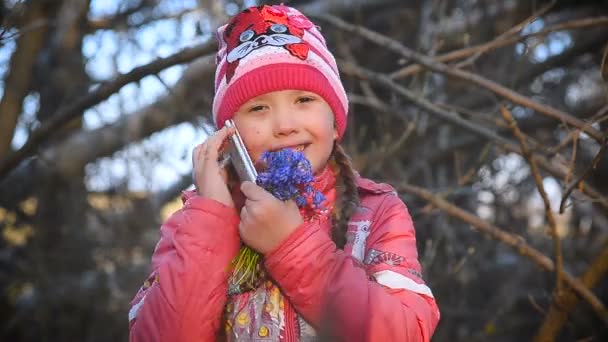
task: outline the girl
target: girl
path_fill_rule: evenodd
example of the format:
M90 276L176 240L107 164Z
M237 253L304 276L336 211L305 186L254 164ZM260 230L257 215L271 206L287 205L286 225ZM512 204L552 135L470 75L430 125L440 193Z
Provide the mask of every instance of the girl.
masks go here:
M360 177L353 169L339 142L346 128L347 100L335 61L318 29L298 11L286 6L260 6L245 10L218 30L219 45L213 115L219 130L193 151L195 191L183 193L183 208L172 215L161 228L161 238L152 257L152 273L133 300L129 316L131 341L260 341L312 341L321 339L352 341L429 341L440 317L432 292L423 281L417 255L414 227L406 207L391 187ZM294 201L281 201L255 183L247 182L234 186L218 161L224 141L234 132L222 126L232 117L253 160L258 160L263 152L291 148L302 151L311 164L315 177L313 187L324 194L323 211L315 215L299 210ZM263 278L254 289L228 294L228 266L238 253L241 241L263 255Z

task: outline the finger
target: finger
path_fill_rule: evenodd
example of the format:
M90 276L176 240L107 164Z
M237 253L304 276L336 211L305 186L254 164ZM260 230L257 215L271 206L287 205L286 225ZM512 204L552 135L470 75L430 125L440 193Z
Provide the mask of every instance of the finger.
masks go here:
M241 230L246 226L249 221L249 213L245 205L241 210L240 214L239 231L243 231Z
M222 154L227 150L229 143L228 139L225 139L220 145L219 149L218 149L221 154ZM233 134L234 133L229 133L228 137L229 136Z
M249 212L246 206L246 205L241 208L240 217L241 222L244 223L248 220L249 214Z
M247 198L248 200L255 201L265 200L270 198L274 199L274 196L264 189L256 184L252 182L248 181L243 181L241 185L240 189Z
M200 144L197 144L193 150L192 149L191 158L192 164L195 165L195 161L198 154L198 152L200 148Z
M229 154L225 154L220 157L222 159L218 160L218 164L222 170L223 169L227 167L226 166L230 163L231 158Z
M198 161L200 160L200 153L203 147L203 145L202 144L198 144L193 150L192 155L192 162L193 166L196 166Z
M295 199L289 199L291 200L284 201L285 205L289 208L294 208L299 210L299 208Z
M222 145L229 136L234 133L234 128L223 127L207 139L206 144L208 144L207 155L205 156L211 160L218 160L219 153Z

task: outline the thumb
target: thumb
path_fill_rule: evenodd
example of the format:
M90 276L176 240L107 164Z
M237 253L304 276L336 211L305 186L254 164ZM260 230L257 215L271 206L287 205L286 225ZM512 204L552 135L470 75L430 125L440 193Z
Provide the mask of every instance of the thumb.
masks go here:
M240 188L242 192L247 198L249 200L258 201L270 198L274 198L274 196L264 189L256 184L252 182L248 181L243 181Z

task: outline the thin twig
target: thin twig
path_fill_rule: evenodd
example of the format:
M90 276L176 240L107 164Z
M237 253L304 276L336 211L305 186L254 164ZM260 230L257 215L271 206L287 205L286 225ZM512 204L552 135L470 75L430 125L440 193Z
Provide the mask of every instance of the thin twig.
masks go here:
M517 36L512 36L505 38L498 38L491 41L474 46L457 50L438 56L436 60L444 63L466 58L476 54L482 54L492 50L523 41L531 37L544 36L553 32L574 29L578 29L596 26L608 25L608 17L603 16L601 17L580 19L566 22L548 27L538 32ZM394 79L401 79L416 74L425 68L419 64L411 64L394 72L389 76Z
M509 233L502 229L486 221L467 211L462 209L447 201L420 187L402 183L397 186L397 190L409 193L421 198L431 203L435 206L449 215L469 224L475 229L505 244L513 249L519 254L529 259L547 271L552 272L559 272L564 282L589 303L598 316L608 325L608 310L592 291L591 291L579 280L574 277L564 270L557 270L552 260L538 250L527 244L522 237Z
M437 106L454 112L474 118L479 122L489 123L494 125L502 130L508 129L508 125L503 121L505 120L494 119L493 116L487 114L477 113L469 109L449 104L437 103ZM545 156L552 156L555 154L552 151L535 141L530 137L527 142L531 150L542 154Z
M506 124L502 121L487 113L481 113L459 106L451 104L441 103L436 103L437 106L443 109L459 113L459 114L467 116L471 118L474 118L476 122L485 123L493 125L503 129L507 128Z
M598 121L594 122L598 124L604 121L607 121L608 119L608 114L604 116L597 119L597 120Z
M467 184L474 177L487 156L491 146L488 142L483 148L483 149L475 163L468 170L463 177L458 177L457 183L458 187L455 186L451 188L436 194L436 196L440 197L444 199L452 195ZM425 213L429 213L436 208L431 204L433 203L429 203L422 208L421 207L421 212Z
M531 294L529 294L528 297L529 300L532 305L538 312L542 314L546 314L546 310L544 309L539 305Z
M202 8L197 7L193 8L188 8L175 13L172 13L148 17L135 24L129 24L129 14L123 13L109 17L98 18L89 20L87 29L90 33L96 30L107 29L114 29L119 31L122 29L132 29L141 27L157 21L173 19L171 20L179 20L186 15L196 12L202 12Z
M549 148L548 150L552 155L556 154L569 144L572 139L574 145L575 144L576 144L575 140L578 140L578 136L579 137L581 132L577 129L578 130L570 130L568 136L560 142L557 146Z
M0 43L6 44L10 40L15 40L25 35L42 28L49 27L56 25L55 21L48 19L39 19L29 23L25 26L16 31L10 35L0 37Z
M478 74L458 69L455 69L443 63L438 62L434 59L416 52L408 48L399 42L386 36L363 27L350 24L337 17L326 14L320 14L318 17L345 31L357 34L371 42L395 52L424 66L433 71L451 76L469 82L486 89L502 97L522 106L532 109L544 115L567 123L582 130L598 142L602 140L603 133L594 128L588 127L585 122L567 113L550 106L538 102L499 84Z
M351 49L349 44L344 40L340 39L339 42L345 42L338 45L338 49L345 57L348 61L353 63L358 64L358 62ZM364 80L360 80L360 86L362 90L364 95L372 101L380 102L379 97L375 93L370 84Z
M132 7L128 8L122 11L114 13L111 17L104 17L96 19L91 19L87 24L86 29L88 33L92 33L96 29L103 29L128 27L128 18L132 15L142 10L145 6L150 5L145 1L141 1L140 3Z
M564 193L561 200L559 210L560 214L564 212L567 199L575 188L584 186L582 182L592 171L596 169L599 162L605 150L608 143L608 138L604 137L604 140L599 150L595 156L592 162L589 166L576 180L569 184Z
M488 128L479 125L463 118L456 113L444 110L440 108L435 104L405 88L392 80L386 75L374 72L351 63L340 63L342 72L350 76L364 78L384 86L392 90L417 106L425 110L430 114L463 128L485 139L492 141L500 147L510 152L521 154L520 148L507 139L496 134ZM598 203L603 207L608 209L608 199L592 187L585 183L581 183L582 191L586 194L594 201ZM545 158L538 157L537 162L542 168L558 178L564 178L565 172Z
M159 59L145 65L136 68L125 74L120 75L110 82L101 85L91 92L78 100L66 106L60 108L57 112L53 114L49 120L38 129L32 133L25 144L20 149L9 154L0 161L0 179L4 178L8 172L18 165L21 161L35 153L39 145L55 132L60 127L75 118L81 116L86 109L95 105L106 99L128 83L135 82L150 74L155 74L171 66L188 62L204 55L211 53L217 43L211 41L194 47L187 48L175 54L168 57Z
M490 150L490 145L488 142L483 148L476 161L462 177L459 177L458 182L457 182L459 186L463 186L470 182L477 173L477 172L486 159Z
M507 123L520 143L522 154L528 162L539 193L544 203L546 217L550 227L554 243L554 250L557 270L556 275L556 299L563 293L561 276L563 268L563 262L561 248L561 243L555 219L548 196L544 188L543 180L538 169L534 154L530 150L526 141L526 138L519 128L514 118L506 107L501 107L501 113L504 119Z
M553 302L536 336L535 341L554 341L568 317L568 313L574 309L579 300L576 294L572 291L567 291L563 294L560 303ZM596 286L599 281L608 273L608 246L607 244L589 266L580 279L583 285L588 288L592 288Z
M545 14L555 6L556 0L554 0L547 4L520 23L514 26L505 32L496 37L493 41L498 43L502 40L504 40L510 36L521 37L520 32L529 24L533 21ZM460 68L468 65L472 65L480 56L493 47L489 44L489 46L484 49L481 49L465 60L457 64L457 67Z
M354 104L362 105L379 111L390 115L406 123L407 123L413 120L410 114L401 108L394 106L390 106L384 102L367 96L363 96L356 94L348 93L349 103Z
M589 120L592 124L597 123L599 123L604 120L608 118L608 104L606 104L595 113Z
M568 168L568 171L565 176L564 181L566 184L569 183L570 179L574 173L578 147L578 141L580 133L580 131L576 130L578 131L573 132L572 139L572 154L570 160L570 164ZM560 210L560 214L563 213Z
M386 75L374 72L360 66L351 63L341 62L341 69L345 74L365 79L382 85L391 89L417 106L440 118L470 131L477 135L493 141L502 146L508 145L511 143L509 140L497 135L489 129L474 123L469 120L463 118L456 113L449 111L443 110L425 98L409 90L393 81Z
M416 127L416 122L412 121L408 123L406 127L399 136L396 140L390 141L388 143L372 152L373 157L371 161L371 166L367 172L374 173L384 166L386 161L391 161L393 156L396 152L401 150L403 145L409 138Z

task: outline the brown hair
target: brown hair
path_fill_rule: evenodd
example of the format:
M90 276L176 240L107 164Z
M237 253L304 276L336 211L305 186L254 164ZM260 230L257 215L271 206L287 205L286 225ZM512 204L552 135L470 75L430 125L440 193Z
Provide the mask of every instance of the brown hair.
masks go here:
M346 241L346 234L348 226L348 221L355 211L359 204L359 197L355 179L355 175L350 158L340 144L336 142L333 149L330 164L334 170L336 177L336 188L337 192L336 201L332 214L332 239L336 244L338 248L344 248Z

